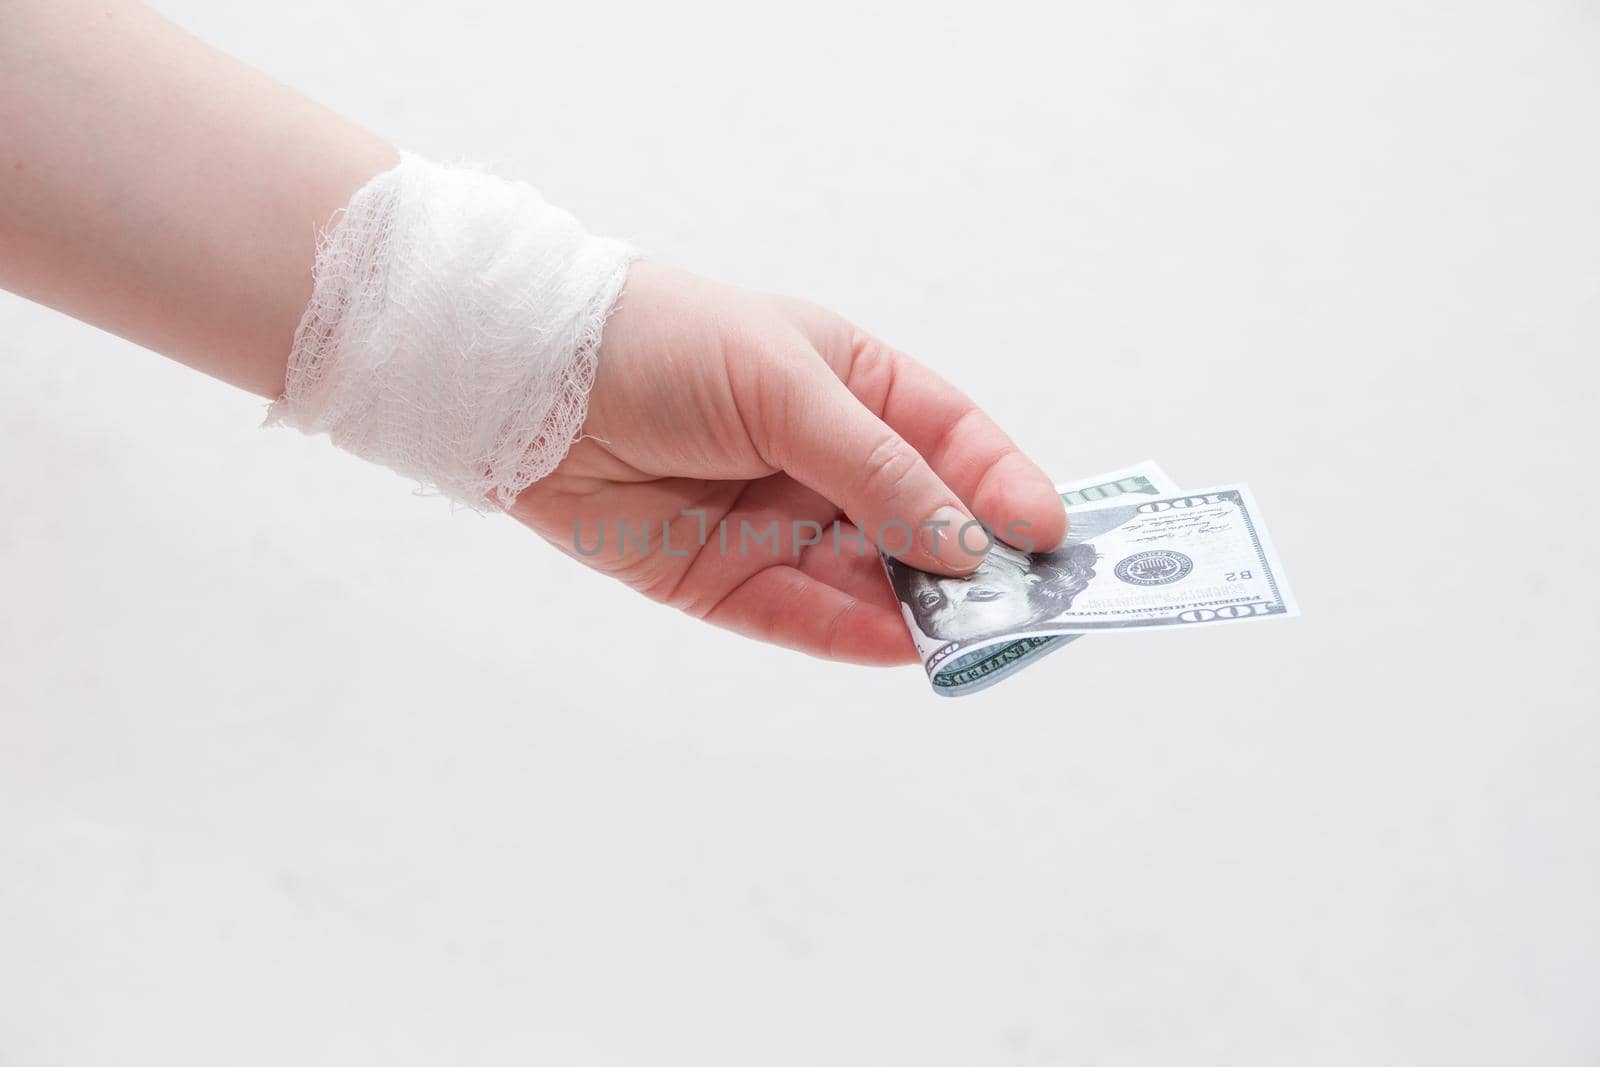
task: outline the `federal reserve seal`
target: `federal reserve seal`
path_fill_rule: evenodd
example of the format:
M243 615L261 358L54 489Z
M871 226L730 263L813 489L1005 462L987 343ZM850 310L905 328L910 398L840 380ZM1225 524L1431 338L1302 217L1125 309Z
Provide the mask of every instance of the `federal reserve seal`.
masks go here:
M1151 586L1165 584L1180 580L1193 570L1193 560L1185 554L1170 550L1152 550L1136 553L1126 557L1116 564L1114 571L1116 577L1127 583L1142 586Z

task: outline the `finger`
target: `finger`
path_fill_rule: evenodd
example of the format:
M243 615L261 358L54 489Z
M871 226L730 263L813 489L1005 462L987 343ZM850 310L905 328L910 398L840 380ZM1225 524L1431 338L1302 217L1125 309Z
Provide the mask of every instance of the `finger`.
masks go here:
M677 606L694 615L761 640L824 657L873 664L915 662L914 652L906 653L906 627L875 547L844 522L833 528L840 511L823 496L782 474L750 483L730 507L706 551L695 559L689 580L682 582ZM745 541L745 531L773 534L760 544ZM728 530L726 550L722 549L722 529ZM826 587L846 599L824 595ZM764 576L769 570L790 573ZM861 606L845 607L852 600Z
M706 538L712 550L695 559L687 580L680 582L679 607L700 615L757 571L778 564L789 564L805 574L865 602L898 611L898 603L876 547L858 527L840 518L838 509L819 494L782 474L751 483ZM744 542L746 531L763 535L762 543Z
M884 569L880 554L860 530L852 524L841 522L837 534L832 531L820 542L803 549L797 565L802 572L865 602L898 611L898 602Z
M915 448L863 405L821 358L807 350L786 361L777 375L763 386L761 417L750 429L765 459L835 503L880 548L918 569L953 575L969 573L977 567L987 549L988 540L956 492L944 483Z
M830 538L832 522L839 516L838 508L819 494L782 473L748 483L724 510L708 516L705 529L696 533L703 537L703 546L691 562L668 601L690 614L701 616L736 587L762 569L781 564L796 564L804 554Z
M871 665L894 665L919 662L908 632L898 612L884 606L863 601L787 565L775 565L756 572L726 596L702 618L717 625L757 639L828 659Z
M839 319L811 321L809 331L821 354L856 397L920 453L938 475L1002 540L1029 551L1046 551L1059 546L1068 529L1065 509L1048 476L965 394L916 361Z

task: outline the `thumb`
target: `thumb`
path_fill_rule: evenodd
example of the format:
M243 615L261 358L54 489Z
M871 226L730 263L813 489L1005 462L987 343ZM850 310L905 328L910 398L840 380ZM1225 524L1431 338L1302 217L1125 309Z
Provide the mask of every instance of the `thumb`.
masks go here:
M762 406L775 417L763 421L764 438L756 443L769 462L840 507L868 540L913 568L949 575L965 575L978 568L989 546L989 537L958 497L909 443L861 403L820 357L811 353L788 364L793 370L766 383L781 394Z

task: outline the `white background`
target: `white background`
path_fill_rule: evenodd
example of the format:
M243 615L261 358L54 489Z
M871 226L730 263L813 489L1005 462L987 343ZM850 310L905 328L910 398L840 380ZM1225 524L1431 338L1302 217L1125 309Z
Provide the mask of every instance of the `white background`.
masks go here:
M418 152L490 161L606 231L705 273L830 303L961 383L1061 479L1155 457L1186 485L1247 480L1262 502L1306 614L1299 622L1089 639L969 702L936 701L919 672L827 665L704 627L584 571L511 523L457 513L316 440L260 430L261 403L44 309L0 296L0 1064L396 1065L1593 1064L1600 1060L1600 758L1594 409L1600 378L1600 14L1582 3L998 4L290 3L158 2L184 26Z

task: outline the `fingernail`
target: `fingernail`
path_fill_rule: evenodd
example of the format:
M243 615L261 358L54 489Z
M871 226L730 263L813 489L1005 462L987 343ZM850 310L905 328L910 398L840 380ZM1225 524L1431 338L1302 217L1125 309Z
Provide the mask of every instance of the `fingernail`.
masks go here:
M976 569L989 547L987 534L970 516L955 507L946 505L936 510L922 526L920 532L922 546L929 555L952 567L962 570Z

